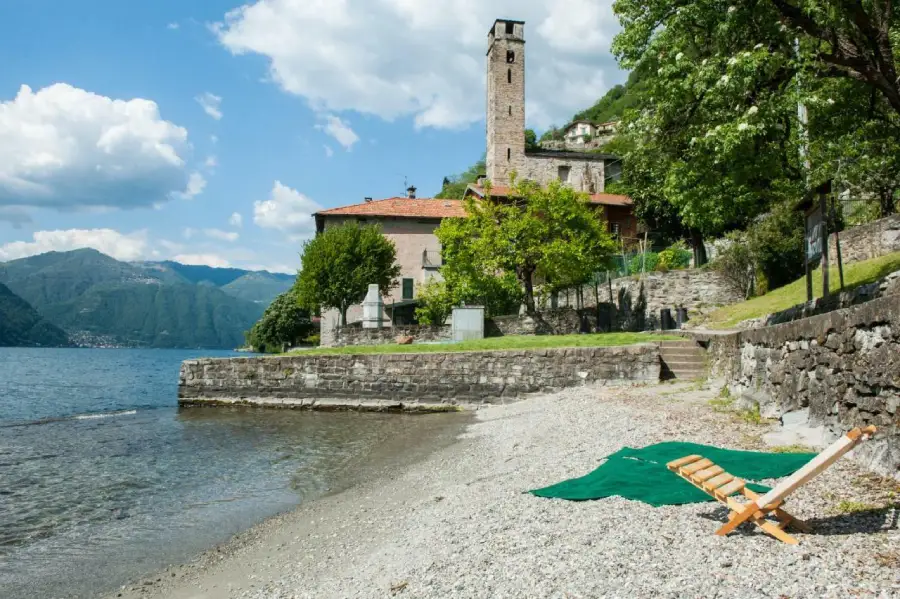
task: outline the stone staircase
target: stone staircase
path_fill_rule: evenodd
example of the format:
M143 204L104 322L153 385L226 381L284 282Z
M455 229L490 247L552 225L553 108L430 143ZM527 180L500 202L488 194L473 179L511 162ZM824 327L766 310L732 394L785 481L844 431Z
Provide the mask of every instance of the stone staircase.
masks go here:
M707 373L706 351L693 340L684 341L665 341L659 343L661 364L660 379L665 380L677 379L686 380L705 378Z

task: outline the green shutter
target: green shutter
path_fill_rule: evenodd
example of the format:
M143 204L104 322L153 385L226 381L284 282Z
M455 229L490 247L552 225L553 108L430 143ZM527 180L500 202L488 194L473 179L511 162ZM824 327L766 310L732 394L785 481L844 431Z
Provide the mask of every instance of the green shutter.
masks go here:
M402 296L403 300L408 300L413 299L414 291L414 279L410 278L404 278L402 282Z

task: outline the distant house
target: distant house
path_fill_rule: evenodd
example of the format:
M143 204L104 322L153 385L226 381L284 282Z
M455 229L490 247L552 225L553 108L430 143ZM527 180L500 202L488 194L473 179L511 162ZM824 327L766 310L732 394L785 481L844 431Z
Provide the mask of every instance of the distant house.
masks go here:
M377 200L366 198L362 203L319 211L314 215L317 232L348 222L363 224L379 224L385 237L393 242L397 251L397 261L401 268L400 284L385 297L385 312L383 316L386 323L405 324L412 322L419 288L431 277L438 276L441 263L441 246L434 232L444 218L465 217L465 212L462 200L450 200L415 197L415 187L409 187L407 197L395 197ZM339 323L339 314L335 309L322 314L322 334L324 340ZM347 316L348 324L362 321L362 305L351 306Z
M596 123L586 120L579 120L571 123L563 129L563 137L567 145L572 146L582 146L591 141L596 140L601 142L610 140L615 134L617 123L614 121L602 123Z

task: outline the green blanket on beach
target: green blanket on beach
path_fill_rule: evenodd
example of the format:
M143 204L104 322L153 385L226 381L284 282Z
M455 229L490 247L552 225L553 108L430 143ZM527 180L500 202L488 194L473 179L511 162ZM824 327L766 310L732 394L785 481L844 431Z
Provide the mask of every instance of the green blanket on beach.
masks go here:
M730 450L705 445L683 442L664 442L638 449L626 447L606 457L606 462L586 476L568 480L540 489L529 491L536 496L580 501L615 496L642 501L654 506L671 505L712 501L712 497L701 491L666 468L666 463L688 455L697 454L709 459L732 475L747 480L759 480L779 478L789 475L798 470L816 455L808 453L785 454ZM770 489L761 485L749 484L748 488L763 493Z

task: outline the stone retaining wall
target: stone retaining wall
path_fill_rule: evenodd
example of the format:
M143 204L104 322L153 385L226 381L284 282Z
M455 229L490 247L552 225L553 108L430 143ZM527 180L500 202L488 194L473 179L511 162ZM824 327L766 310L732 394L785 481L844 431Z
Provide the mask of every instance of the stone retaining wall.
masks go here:
M564 388L595 384L658 381L660 372L659 349L654 343L626 347L542 349L538 350L412 354L295 356L189 360L182 363L179 381L179 401L182 405L242 403L293 408L395 410L430 410L435 404L494 403L531 393L555 391Z
M825 427L831 436L840 435L854 427L874 424L880 429L876 439L861 446L855 456L876 472L900 478L900 302L896 296L889 296L856 306L784 324L727 335L696 335L709 346L712 376L724 377L733 395L743 402L759 403L761 416L775 418L808 407L810 425Z
M330 347L338 347L372 345L381 345L394 344L397 337L413 337L413 343L437 343L448 342L452 340L452 328L448 326L398 326L367 329L357 326L340 327L334 329Z
M844 263L861 261L885 255L893 252L900 251L900 213L873 222L851 228L839 233L842 259ZM832 265L837 265L837 259L835 235L829 237L830 259Z

